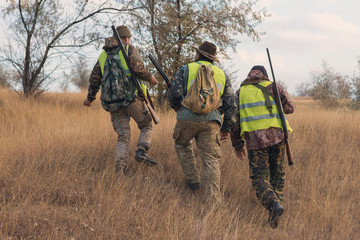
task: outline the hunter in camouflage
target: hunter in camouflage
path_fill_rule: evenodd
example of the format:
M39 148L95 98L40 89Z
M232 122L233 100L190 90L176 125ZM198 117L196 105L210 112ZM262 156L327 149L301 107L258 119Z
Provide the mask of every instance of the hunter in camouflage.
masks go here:
M152 129L153 129L151 116L143 101L137 97L131 104L116 111L110 111L113 127L118 136L116 148L115 161L116 171L117 173L121 172L126 174L129 160L130 124L129 125L130 117L134 119L140 130L140 135L137 144L138 149L136 153L135 159L140 162L143 162L147 165L152 166L157 164L156 160L148 156L146 153L149 149L152 135ZM143 61L136 48L130 44L131 33L126 26L118 26L116 29L126 49L128 49L128 55L130 62L130 67L136 75L137 78L147 82L153 86L158 83L154 76L151 75L145 68ZM96 95L102 83L102 69L98 60L91 73L89 81L90 83L86 100L84 101L84 105L89 106L96 99ZM109 53L118 47L118 43L114 37L108 37L105 42L104 51Z
M175 127L173 136L175 143L175 147L187 186L192 190L195 191L201 188L205 202L213 206L217 206L221 203L220 182L220 160L221 156L220 141L229 137L231 129L236 120L236 105L233 91L230 81L221 69L217 70L224 74L225 85L222 87L224 91L221 97L221 107L209 113L203 114L197 114L182 106L181 104L187 92L189 71L189 67L192 62L181 67L177 72L169 90L169 101L170 105L177 113L177 122ZM213 64L214 61L218 61L215 56L216 54L216 45L206 41L198 48L194 47L197 51L195 62L202 62L206 64ZM202 162L201 178L196 167L192 144L193 137L195 139ZM224 113L223 121L221 116Z
M243 116L237 115L237 122L232 129L231 136L232 144L235 149L237 155L240 159L244 159L245 151L244 149L245 141L248 153L250 178L252 182L252 186L255 188L257 197L263 206L269 210L269 222L272 228L277 228L279 217L284 210L280 203L284 200L283 192L285 180L285 168L286 164L284 159L285 149L285 145L283 141L284 136L282 128L274 127L270 127L253 131L245 132L244 139L241 136L241 130L240 123ZM247 77L242 83L240 89L236 92L237 102L239 105L239 97L241 87L269 81L266 70L263 66L254 66L249 73ZM284 113L289 114L295 112L295 105L294 101L282 85L278 84L279 93ZM274 93L272 83L266 87L269 94L274 98ZM278 210L278 214L272 214ZM245 91L240 94L246 94Z

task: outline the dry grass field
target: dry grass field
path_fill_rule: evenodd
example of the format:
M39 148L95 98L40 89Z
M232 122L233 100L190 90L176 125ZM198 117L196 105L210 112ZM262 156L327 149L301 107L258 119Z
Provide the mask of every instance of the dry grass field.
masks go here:
M156 167L149 168L133 160L138 130L132 121L131 156L130 172L128 176L116 178L114 171L114 155L116 136L111 124L109 114L102 109L98 99L90 109L82 105L86 93L47 93L35 100L25 100L6 90L0 90L0 239L288 239L360 239L360 113L340 110L330 111L321 109L309 99L297 99L297 111L288 117L294 130L290 140L295 164L287 169L284 206L286 210L277 229L271 229L267 223L267 213L257 200L249 178L247 161L241 161L234 156L229 139L222 144L223 156L221 161L223 204L218 210L207 210L199 200L199 196L188 191L184 183L173 145L172 133L175 122L175 113L159 113L161 123L155 127L150 155L156 157L159 163Z

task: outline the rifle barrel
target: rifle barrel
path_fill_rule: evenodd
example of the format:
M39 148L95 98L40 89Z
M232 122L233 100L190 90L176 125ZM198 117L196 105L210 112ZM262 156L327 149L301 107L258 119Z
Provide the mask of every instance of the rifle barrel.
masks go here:
M171 82L170 81L167 77L166 75L156 61L150 53L149 56L149 57L151 61L162 77L165 81L166 82L168 89L171 86Z
M289 166L293 165L294 163L293 161L288 138L288 133L285 116L281 102L277 84L276 82L274 73L270 56L269 50L270 49L266 48L268 58L270 66L273 79L273 86L275 94L275 101L278 109L281 122L284 134L284 139L286 148L286 152L288 157L288 162Z

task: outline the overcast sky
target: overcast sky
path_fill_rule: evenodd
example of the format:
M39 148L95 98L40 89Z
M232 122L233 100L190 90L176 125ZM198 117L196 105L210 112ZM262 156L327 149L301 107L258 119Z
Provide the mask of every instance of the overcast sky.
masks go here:
M360 15L359 17L360 4L359 0L265 0L259 0L254 9L266 8L272 16L256 27L257 31L266 33L258 43L245 36L240 37L241 43L238 45L236 53L231 53L232 61L225 64L233 66L234 70L238 70L237 76L234 80L238 83L245 79L247 74L253 65L265 65L270 77L270 69L267 58L266 52L266 48L269 48L275 73L276 80L284 82L290 93L295 93L297 85L303 82L310 81L310 71L315 70L321 70L322 62L326 61L333 70L344 75L353 76L354 72L358 69L357 62L357 56L360 56ZM0 30L2 32L5 30L3 25ZM1 33L1 41L5 34ZM92 68L93 64L92 62L89 67Z
M266 48L269 48L276 79L285 82L290 93L295 93L296 85L310 80L309 72L312 70L321 70L323 59L336 72L346 75L352 76L357 69L357 56L360 56L360 0L304 0L300 1L290 0L258 0L257 7L265 7L272 16L257 26L257 30L266 33L259 42L254 42L250 39L244 36L241 37L241 43L237 48L237 53L232 54L234 66L239 70L240 77L240 81L244 79L253 65L261 64L265 66L270 76L270 69L267 58L266 52Z

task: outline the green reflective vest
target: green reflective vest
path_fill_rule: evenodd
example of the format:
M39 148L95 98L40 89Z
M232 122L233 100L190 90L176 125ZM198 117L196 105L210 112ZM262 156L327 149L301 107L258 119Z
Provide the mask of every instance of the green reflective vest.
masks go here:
M244 139L245 132L249 132L257 130L266 129L271 127L282 128L279 112L274 99L271 95L270 98L273 110L272 111L272 116L266 106L265 99L263 92L258 88L252 85L246 85L241 87L239 95L239 103L240 119L241 135ZM271 84L270 80L258 83L265 87ZM290 132L293 132L291 128L285 116L287 128Z
M211 64L210 62L204 61L199 61L197 62L189 63L188 66L189 72L187 86L187 91L189 91L190 87L193 83L194 82L199 68L201 64L206 65L211 65L211 69L213 70L214 74L214 78L217 84L218 88L220 92L220 95L221 97L224 91L225 83L226 79L225 74L221 69L216 66Z
M121 65L126 76L131 76L131 74L128 66L124 57L123 56L122 51L119 51L119 54ZM103 74L105 63L107 58L107 54L106 51L103 51L100 55L98 60L100 65L101 71L102 75ZM145 96L146 98L147 96L147 87L144 81L140 80L139 82ZM129 46L128 44L126 47L126 54L128 57Z

